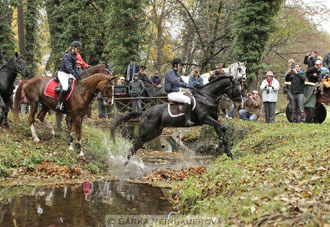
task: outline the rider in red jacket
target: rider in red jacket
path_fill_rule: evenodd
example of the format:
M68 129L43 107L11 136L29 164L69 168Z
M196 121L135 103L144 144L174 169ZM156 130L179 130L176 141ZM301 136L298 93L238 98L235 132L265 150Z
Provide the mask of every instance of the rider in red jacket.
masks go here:
M89 67L91 65L89 65L85 62L84 61L79 52L77 52L76 55L77 59L76 62L77 66L81 68L81 69L85 69Z

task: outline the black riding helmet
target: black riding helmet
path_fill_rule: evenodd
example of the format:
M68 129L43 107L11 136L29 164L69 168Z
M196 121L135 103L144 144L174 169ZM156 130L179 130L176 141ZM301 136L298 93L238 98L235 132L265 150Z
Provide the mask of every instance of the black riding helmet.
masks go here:
M178 64L182 64L182 60L180 58L176 58L172 60L172 66L174 67L178 65Z
M82 44L78 41L73 41L71 45L71 47L76 47L80 49L82 48Z

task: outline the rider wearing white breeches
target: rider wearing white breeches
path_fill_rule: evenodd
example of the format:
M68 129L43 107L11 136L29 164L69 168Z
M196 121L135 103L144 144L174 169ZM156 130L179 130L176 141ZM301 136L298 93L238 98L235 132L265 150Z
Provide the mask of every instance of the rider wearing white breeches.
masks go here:
M195 124L191 120L191 101L189 97L185 96L183 92L179 92L179 88L182 87L187 88L191 87L189 84L185 83L181 77L178 72L182 67L182 60L178 58L174 58L172 62L172 69L167 72L165 76L165 84L164 82L165 91L167 92L169 100L177 102L184 103L185 105L185 125L187 126L191 126Z
M71 45L71 49L65 53L62 59L61 67L60 68L58 72L58 78L62 87L62 89L60 93L58 103L56 107L56 109L64 110L64 106L63 104L69 85L69 79L72 78L78 80L80 80L80 73L77 67L76 62L77 59L76 54L80 51L78 50L82 47L80 42L78 41L73 41Z

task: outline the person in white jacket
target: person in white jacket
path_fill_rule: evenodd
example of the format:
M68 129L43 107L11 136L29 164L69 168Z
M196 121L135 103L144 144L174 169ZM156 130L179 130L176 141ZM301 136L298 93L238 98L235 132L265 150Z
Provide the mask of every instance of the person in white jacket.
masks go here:
M275 121L275 107L277 102L278 96L278 92L280 88L279 82L275 79L272 71L268 71L266 75L267 75L267 79L264 80L261 84L260 88L262 92L262 100L264 104L265 110L265 115L266 121L267 123L271 123Z

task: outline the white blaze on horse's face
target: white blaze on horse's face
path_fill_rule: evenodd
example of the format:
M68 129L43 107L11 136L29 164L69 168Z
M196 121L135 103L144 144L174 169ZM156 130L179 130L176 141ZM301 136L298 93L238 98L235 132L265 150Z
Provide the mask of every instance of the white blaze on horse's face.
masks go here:
M246 70L245 63L243 62L239 62L235 64L237 64L237 71L236 78L239 79L244 79L242 78L246 79Z

